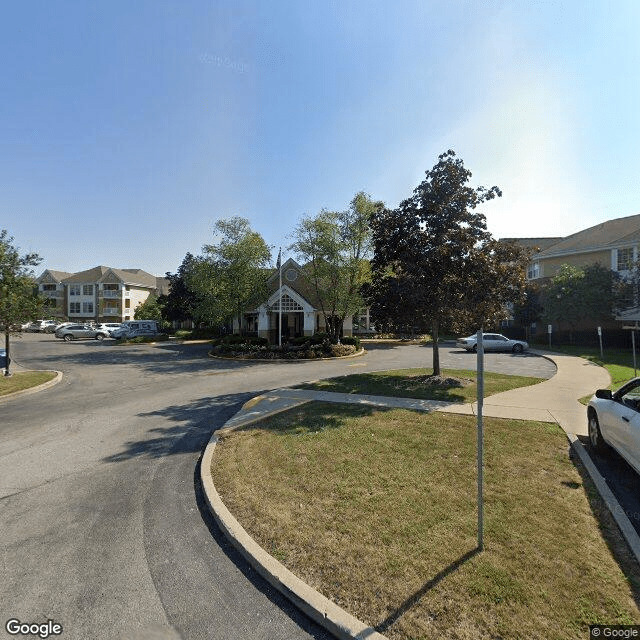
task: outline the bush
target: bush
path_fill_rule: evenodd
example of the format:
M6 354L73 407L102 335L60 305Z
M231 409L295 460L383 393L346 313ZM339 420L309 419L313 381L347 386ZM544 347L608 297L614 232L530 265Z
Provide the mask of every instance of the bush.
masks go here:
M330 355L333 357L340 357L350 355L356 352L356 348L355 345L340 344L330 345Z
M360 350L360 338L356 336L346 336L342 338L341 339L341 343L345 345L354 345L356 348L356 350Z

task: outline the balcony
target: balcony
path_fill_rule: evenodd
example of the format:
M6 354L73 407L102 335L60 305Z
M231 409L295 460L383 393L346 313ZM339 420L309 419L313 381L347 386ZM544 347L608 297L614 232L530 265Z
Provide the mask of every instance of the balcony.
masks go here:
M47 290L39 292L45 297L50 298L63 298L64 294L64 292L55 290L56 291L48 290Z
M115 298L120 299L121 297L121 290L103 290L99 292L99 297L108 298Z
M104 309L102 309L101 315L110 316L120 316L121 314L121 309L118 307L104 307Z

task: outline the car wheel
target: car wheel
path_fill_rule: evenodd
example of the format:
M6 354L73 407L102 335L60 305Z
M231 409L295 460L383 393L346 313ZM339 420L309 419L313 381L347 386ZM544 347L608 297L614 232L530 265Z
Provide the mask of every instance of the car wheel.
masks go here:
M68 334L66 335L64 335L63 338L66 341L72 341L74 339L72 335Z
M104 335L102 334L97 334L95 337L96 340L100 341L104 340Z
M472 348L472 352L474 353L478 353L477 352L478 347L476 343Z
M515 353L522 353L523 351L523 346L520 344L515 344L512 349L512 352Z
M595 451L599 453L606 453L608 447L602 436L599 425L599 422L595 411L590 411L588 419L588 429L590 444Z

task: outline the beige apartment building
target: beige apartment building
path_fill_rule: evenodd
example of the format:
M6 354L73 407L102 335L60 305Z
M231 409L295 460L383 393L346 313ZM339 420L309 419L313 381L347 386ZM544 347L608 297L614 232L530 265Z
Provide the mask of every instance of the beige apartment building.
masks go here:
M98 266L91 269L75 273L69 273L51 270L45 270L37 280L39 293L49 300L48 310L50 315L55 318L81 322L120 322L133 319L135 310L150 294L159 295L168 293L168 282L167 278L157 277L140 269L119 269L103 266Z

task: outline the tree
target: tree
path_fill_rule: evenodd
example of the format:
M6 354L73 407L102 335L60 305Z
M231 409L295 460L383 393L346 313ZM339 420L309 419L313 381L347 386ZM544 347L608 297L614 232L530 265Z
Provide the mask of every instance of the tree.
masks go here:
M5 376L11 375L9 370L10 348L10 334L20 328L21 324L37 316L44 307L44 300L36 293L32 267L37 266L42 260L36 253L28 253L21 256L18 249L13 246L14 238L8 235L7 230L1 230L0 235L0 331L5 334L5 345L7 364Z
M525 248L495 240L487 230L485 216L474 210L481 204L502 194L496 186L489 189L466 186L472 174L450 149L439 156L439 162L426 173L426 177L409 198L401 202L398 208L381 210L372 217L374 245L373 273L370 302L379 306L386 304L382 297L390 290L401 290L405 308L403 313L410 309L416 321L430 327L433 340L433 375L440 375L438 339L441 329L457 330L494 321L505 313L506 305L521 299L525 281L525 268L528 257Z
M543 314L544 319L550 323L565 323L569 325L569 341L573 342L573 332L580 323L586 319L597 321L607 320L612 318L615 302L616 276L614 272L598 263L595 263L582 268L567 264L562 264L557 273L544 288L542 296Z
M528 282L525 287L523 301L515 304L513 311L513 316L515 323L524 327L528 338L530 326L541 318L542 310L542 306L540 302L541 294L540 286L533 282Z
M346 211L334 212L324 209L314 216L308 215L302 218L294 232L295 242L289 247L303 264L303 271L313 287L316 298L326 321L327 332L335 341L339 338L345 318L356 313L365 304L360 289L370 278L369 258L372 251L372 241L370 222L373 214L383 208L383 203L374 201L363 191L355 195Z
M139 320L155 320L162 325L163 313L163 308L157 295L150 294L145 301L139 304L134 311L134 319Z
M215 244L204 246L202 255L195 258L186 277L187 288L195 294L196 298L193 314L196 320L219 324L237 316L241 334L242 332L242 317L246 310L266 297L267 291L268 268L271 262L271 251L260 234L252 230L248 220L241 217L234 217L227 220L218 220L214 226L219 242Z
M190 289L187 283L188 278L194 266L196 259L191 253L187 253L175 275L167 271L166 276L169 282L169 293L158 296L158 304L161 305L164 319L170 322L175 321L194 320L193 311L198 305L198 297L195 292Z

